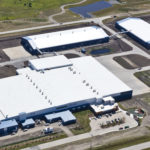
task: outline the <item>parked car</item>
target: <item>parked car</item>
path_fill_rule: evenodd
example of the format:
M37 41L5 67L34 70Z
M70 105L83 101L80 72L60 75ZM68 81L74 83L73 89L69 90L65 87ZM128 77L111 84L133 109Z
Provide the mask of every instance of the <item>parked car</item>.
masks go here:
M28 129L23 129L23 133L24 132L28 131Z
M128 125L124 127L124 129L128 129L130 127Z
M123 130L123 127L120 127L119 130Z
M47 123L46 122L45 126L49 126L51 124Z

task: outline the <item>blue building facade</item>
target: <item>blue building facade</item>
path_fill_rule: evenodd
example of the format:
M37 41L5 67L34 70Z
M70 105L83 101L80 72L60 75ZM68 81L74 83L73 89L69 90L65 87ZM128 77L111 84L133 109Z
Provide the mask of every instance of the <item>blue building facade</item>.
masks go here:
M40 49L41 52L51 52L63 50L66 50L79 47L87 46L91 45L100 44L104 43L109 42L109 37L104 37L106 38L99 39L88 41L76 43L64 45L52 47L48 47L43 49ZM27 39L23 38L21 39L21 43L26 50L30 53L34 55L39 54L38 50L37 49L33 49L31 45L30 44Z
M136 35L129 31L130 32L126 32L127 35L136 41L147 49L150 49L150 41L148 42L146 42L140 38L136 36ZM141 19L139 18L127 18L116 22L115 25L116 28L121 31L127 31L125 28L120 25L120 23L128 20L129 19ZM135 27L136 29L136 25L135 23Z
M17 132L18 128L18 124L15 119L10 120L2 121L0 123L0 136L7 135L7 134L11 134L13 132Z

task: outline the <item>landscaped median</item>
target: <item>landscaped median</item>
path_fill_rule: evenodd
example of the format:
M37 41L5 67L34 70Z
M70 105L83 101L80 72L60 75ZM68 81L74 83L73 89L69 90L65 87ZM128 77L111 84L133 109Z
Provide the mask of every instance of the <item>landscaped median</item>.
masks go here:
M93 113L89 110L85 110L81 111L73 113L74 115L77 119L77 123L75 128L71 129L71 131L72 131L74 135L76 135L88 132L91 130L89 117L93 116Z

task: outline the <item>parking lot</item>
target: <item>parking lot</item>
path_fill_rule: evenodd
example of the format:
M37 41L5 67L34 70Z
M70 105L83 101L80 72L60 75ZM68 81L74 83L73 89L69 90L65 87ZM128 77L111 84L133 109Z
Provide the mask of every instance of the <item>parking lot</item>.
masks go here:
M125 112L118 110L120 111L116 111L118 112L112 114L112 112L109 116L109 114L103 115L101 115L97 117L90 118L91 120L90 126L91 126L92 131L98 130L105 131L107 130L109 132L113 130L115 131L120 130L124 130L124 129L136 127L138 125L136 121L134 120L132 116L128 116ZM102 127L102 125L105 125L105 127Z

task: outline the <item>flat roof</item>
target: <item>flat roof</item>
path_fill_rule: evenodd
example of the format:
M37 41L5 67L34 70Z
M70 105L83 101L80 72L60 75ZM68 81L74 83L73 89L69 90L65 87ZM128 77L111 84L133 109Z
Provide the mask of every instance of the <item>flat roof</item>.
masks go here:
M31 67L35 67L33 68L37 70L49 69L58 68L67 66L71 66L72 64L72 62L63 55L57 55L59 56L55 56L55 60L53 57L49 57L38 59L29 60L29 63L33 66Z
M126 30L130 32L136 36L140 39L141 39L145 42L150 43L150 35L149 37L150 33L150 24L147 22L139 18L127 18L122 20L121 20L117 22L118 24Z
M26 119L25 122L22 123L23 128L25 126L36 124L35 123L35 121L34 120L30 118L31 119Z
M102 65L100 63L90 56L86 56L88 57L83 57L70 59L73 65L68 67L66 66L61 68L57 68L49 70L45 70L44 72L40 72L35 70L25 71L24 74L22 69L21 74L11 77L0 79L0 92L1 90L0 99L0 109L2 113L6 116L10 117L15 116L22 112L26 112L27 113L36 111L56 106L56 107L70 103L77 102L85 100L97 99L108 96L113 94L117 94L123 92L130 91L131 89ZM0 120L5 118L1 115L0 115ZM51 57L54 59L57 57Z
M0 129L8 128L9 127L18 126L18 124L14 118L13 120L9 120L3 121L0 123Z
M110 111L108 110L113 110L117 105L118 107L117 103L112 104L114 105L102 105L104 104L98 105L90 105L91 107L96 113Z
M48 120L52 120L57 118L61 118L63 122L67 122L71 120L76 120L76 118L68 109L67 111L59 112L60 113L55 113L47 115L45 115L45 118Z
M52 32L44 34L35 35L24 37L23 38L27 40L29 42L33 49L41 49L53 47L59 46L76 43L93 40L100 39L108 37L108 36L105 31L101 28L97 26L88 26L90 27L85 27L73 29L61 31L56 32Z

